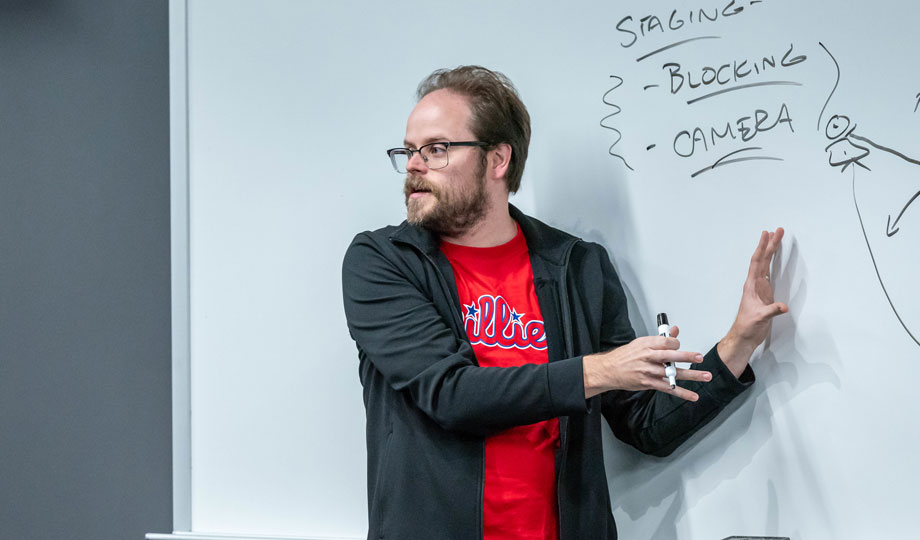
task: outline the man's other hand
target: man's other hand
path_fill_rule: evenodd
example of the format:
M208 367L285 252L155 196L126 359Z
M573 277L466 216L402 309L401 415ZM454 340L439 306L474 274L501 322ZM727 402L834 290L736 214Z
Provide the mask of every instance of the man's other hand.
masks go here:
M752 256L747 277L744 284L742 296L737 316L729 332L718 344L717 350L724 363L736 377L740 377L747 365L753 352L765 339L769 331L771 321L775 316L788 312L786 303L774 301L774 292L770 274L772 260L780 246L784 231L781 227L774 232L762 231L759 243Z

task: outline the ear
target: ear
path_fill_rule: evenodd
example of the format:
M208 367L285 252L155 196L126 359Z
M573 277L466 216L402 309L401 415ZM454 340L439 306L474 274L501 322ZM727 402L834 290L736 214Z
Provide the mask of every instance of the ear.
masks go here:
M509 169L512 152L511 146L506 143L499 143L496 147L489 151L488 160L488 166L494 178L504 180Z

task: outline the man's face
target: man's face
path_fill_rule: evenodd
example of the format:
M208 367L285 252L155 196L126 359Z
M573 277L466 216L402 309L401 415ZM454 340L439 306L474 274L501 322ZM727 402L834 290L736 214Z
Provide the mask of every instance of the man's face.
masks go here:
M483 218L488 208L488 200L486 192L486 158L482 150L474 147L450 147L449 152L449 163L446 167L434 170L428 169L423 159L417 154L409 161L404 189L408 221L415 225L423 226L439 234L455 236L467 230ZM468 99L448 90L438 90L423 97L408 118L405 142L406 147L416 149L431 142L444 141L472 141L476 140L469 127L471 114Z

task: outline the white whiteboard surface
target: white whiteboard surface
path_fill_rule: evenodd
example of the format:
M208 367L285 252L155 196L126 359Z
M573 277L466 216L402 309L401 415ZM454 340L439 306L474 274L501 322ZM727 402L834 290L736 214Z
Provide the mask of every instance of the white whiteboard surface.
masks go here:
M188 17L185 32L172 28L173 62L187 60L186 78L173 83L174 104L187 97L187 160L172 171L186 170L188 260L188 290L175 292L174 305L188 305L189 370L175 375L188 389L177 416L190 415L190 427L176 434L178 469L189 471L186 482L177 482L177 501L190 501L175 530L205 537L362 538L366 533L364 416L355 351L341 308L340 263L353 234L403 220L402 178L392 171L383 150L400 145L418 81L436 68L476 63L504 72L514 81L532 115L533 137L521 192L511 202L540 219L607 247L627 289L633 323L640 335L654 332L654 313L665 310L680 328L684 349L706 351L724 334L733 319L750 255L761 230L783 225L788 232L773 275L778 295L792 311L776 321L766 347L755 353L756 385L671 458L646 457L608 436L605 457L614 513L621 538L715 540L736 534L845 539L894 537L912 532L920 467L915 375L920 357L920 251L920 177L920 76L916 69L918 7L909 1L797 2L792 0L671 2L358 2L171 0L172 17Z

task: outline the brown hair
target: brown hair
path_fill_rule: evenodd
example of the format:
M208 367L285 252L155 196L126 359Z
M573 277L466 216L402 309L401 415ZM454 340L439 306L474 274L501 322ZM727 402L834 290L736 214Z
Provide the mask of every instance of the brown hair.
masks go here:
M431 92L442 89L447 89L467 97L470 101L472 111L471 128L476 138L493 146L502 143L508 143L512 149L511 159L505 180L509 193L514 193L519 189L528 151L531 132L529 114L512 83L504 74L479 66L461 66L453 69L440 69L433 72L418 85L417 96L419 100Z

